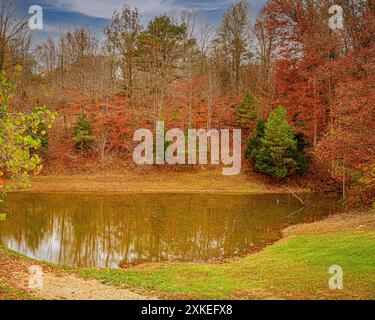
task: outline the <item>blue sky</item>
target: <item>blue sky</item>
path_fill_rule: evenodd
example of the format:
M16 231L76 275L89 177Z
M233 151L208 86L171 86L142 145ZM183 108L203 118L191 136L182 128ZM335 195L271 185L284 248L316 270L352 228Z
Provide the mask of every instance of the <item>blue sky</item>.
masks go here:
M61 28L65 30L71 30L78 26L85 24L90 26L96 33L100 34L104 27L109 24L112 13L116 10L120 10L124 4L139 8L143 18L143 24L147 26L147 21L153 17L167 12L179 11L185 8L195 8L199 13L200 19L204 21L208 20L212 24L216 24L227 8L232 3L237 1L225 0L18 0L18 13L23 15L28 13L28 8L32 5L40 5L44 11L44 29L36 32L35 36L39 39L43 39L57 34ZM260 8L263 6L266 0L248 0L252 8L252 16L255 17Z

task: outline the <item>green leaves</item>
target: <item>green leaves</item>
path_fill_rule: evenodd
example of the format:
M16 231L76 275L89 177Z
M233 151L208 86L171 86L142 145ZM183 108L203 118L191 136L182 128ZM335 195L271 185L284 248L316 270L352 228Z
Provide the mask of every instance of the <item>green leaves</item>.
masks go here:
M171 63L176 60L179 55L184 48L183 44L187 41L187 28L185 24L175 24L166 14L161 16L157 17L150 21L147 29L141 33L139 40L139 48L140 52L151 57L159 68L162 67L166 68L171 67Z
M37 134L40 128L50 126L57 115L44 106L37 106L30 115L19 112L15 112L10 106L9 102L14 96L13 92L15 88L13 84L9 83L6 79L5 74L1 72L0 79L0 111L0 171L2 175L0 182L4 179L6 183L3 188L3 192L14 190L28 186L30 182L29 173L39 173L42 168L41 159L33 151L39 150L42 145L42 140L47 134L46 130L43 130ZM0 187L2 190L2 183L0 183Z

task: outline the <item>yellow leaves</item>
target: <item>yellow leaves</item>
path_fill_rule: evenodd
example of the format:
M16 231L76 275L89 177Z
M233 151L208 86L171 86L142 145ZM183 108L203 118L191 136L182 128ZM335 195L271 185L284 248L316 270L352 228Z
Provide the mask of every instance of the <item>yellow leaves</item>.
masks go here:
M1 107L2 116L0 119L0 162L1 166L0 177L0 193L3 189L10 190L16 190L29 184L29 174L34 173L39 173L42 169L41 160L36 154L32 155L36 150L40 149L42 142L42 138L47 135L47 128L50 128L57 114L50 111L46 106L36 106L32 113L28 114L11 110L8 104L9 99L14 96L14 86L5 79L5 75L0 75L0 85ZM7 172L7 183L2 179L3 171ZM16 67L22 68L21 65Z
M21 74L23 70L23 66L19 64L17 64L14 69L15 73L19 75L20 74Z

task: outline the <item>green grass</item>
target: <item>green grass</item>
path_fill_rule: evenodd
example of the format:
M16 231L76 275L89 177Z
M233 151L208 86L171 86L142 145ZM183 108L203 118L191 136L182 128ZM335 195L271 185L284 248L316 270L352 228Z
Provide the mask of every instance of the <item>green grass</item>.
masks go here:
M158 293L161 297L212 299L262 299L266 298L297 299L375 299L375 237L373 231L356 231L322 234L310 234L299 236L290 236L254 255L225 264L218 265L200 264L158 264L126 270L120 270L106 269L102 270L90 269L78 270L79 274L85 277L94 278L107 283L135 288L145 288ZM330 277L328 270L331 265L338 265L342 267L344 272L344 290L329 290L328 283Z
M33 297L25 292L21 290L11 287L5 283L1 278L0 281L0 300L33 300L37 298Z

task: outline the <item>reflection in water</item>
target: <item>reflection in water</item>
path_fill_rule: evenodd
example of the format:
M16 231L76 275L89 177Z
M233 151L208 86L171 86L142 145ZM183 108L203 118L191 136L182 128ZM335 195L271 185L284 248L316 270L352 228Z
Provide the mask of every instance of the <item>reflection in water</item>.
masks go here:
M132 195L43 194L11 194L4 202L2 210L9 214L7 222L0 222L0 244L30 257L56 263L61 263L77 267L111 267L116 268L124 264L135 264L143 262L174 261L210 261L243 255L280 237L280 230L289 224L311 221L327 216L335 210L334 201L311 196L307 202L314 206L307 208L301 208L301 204L289 195L263 195L259 196L239 195L152 194Z

